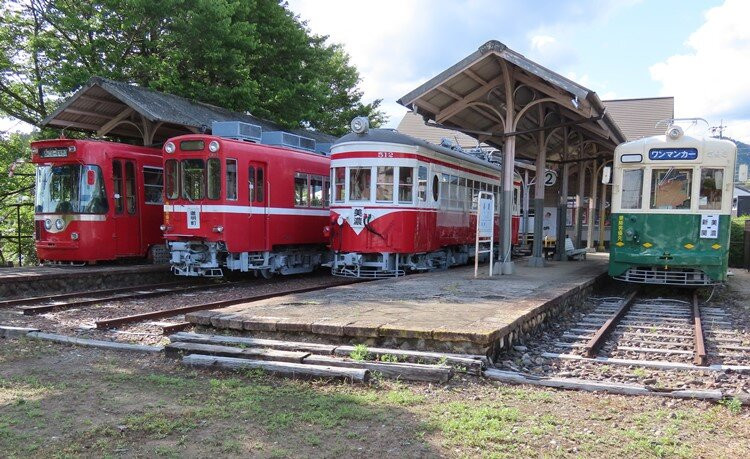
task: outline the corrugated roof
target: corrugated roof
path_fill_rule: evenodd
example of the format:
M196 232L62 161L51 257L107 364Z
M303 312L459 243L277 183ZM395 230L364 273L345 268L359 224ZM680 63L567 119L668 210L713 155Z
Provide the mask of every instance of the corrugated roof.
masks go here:
M618 125L605 111L604 106L596 93L528 59L499 42L493 40L486 43L473 53L401 98L398 102L415 112L448 128L456 128L494 147L501 148L505 141L504 124L506 93L504 68L508 69L514 105L519 109L528 105L542 106L544 119L539 119L538 107L524 112L515 127L517 157L536 158L538 147L535 135L540 124L546 126L556 141L548 143L548 156L550 160L559 159L562 151L562 129L552 133L552 127L566 125L591 147L590 155L598 155L600 150L611 152L616 145L627 140ZM579 140L568 144L573 150Z
M311 138L321 142L333 142L336 137L318 132L301 129L289 130L269 121L244 113L235 112L210 104L193 101L177 96L130 84L99 77L92 77L84 86L71 96L56 110L41 123L45 126L90 131L121 137L141 139L146 138L144 128L154 129L152 143L160 143L172 136L201 131L210 132L212 121L240 121L259 125L265 130L283 130Z
M658 121L674 118L674 97L655 97L653 98L644 98L609 100L603 102L608 112L622 130L629 141L651 136L664 134L667 125L655 126Z

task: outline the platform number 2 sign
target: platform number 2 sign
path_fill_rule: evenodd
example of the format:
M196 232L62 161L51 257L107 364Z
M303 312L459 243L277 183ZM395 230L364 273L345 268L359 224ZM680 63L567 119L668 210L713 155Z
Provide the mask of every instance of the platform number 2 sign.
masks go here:
M550 187L554 185L556 183L557 177L557 172L552 170L548 170L545 172L544 179L544 183L546 187Z

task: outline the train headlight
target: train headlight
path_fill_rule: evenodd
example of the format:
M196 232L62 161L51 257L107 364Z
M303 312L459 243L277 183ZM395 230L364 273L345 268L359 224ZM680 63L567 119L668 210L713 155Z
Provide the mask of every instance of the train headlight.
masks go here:
M628 237L632 237L634 235L634 231L632 229L628 229L626 230L626 234Z
M208 147L210 152L211 152L215 153L219 151L220 145L218 141L214 140L210 142Z
M339 215L336 222L339 226L343 225L344 221L344 218L340 215Z
M71 239L75 241L79 239L79 234L76 232L72 232L71 235Z
M668 129L667 134L671 139L675 140L681 137L684 133L684 132L680 126L672 126Z
M224 229L223 226L220 225L213 228L213 232L220 233L222 233Z
M56 229L61 230L63 229L64 225L64 223L62 219L58 219L55 221L55 225Z
M351 121L350 125L352 132L361 135L367 133L369 129L369 121L367 117L356 117Z
M164 145L164 149L166 153L170 154L174 153L176 148L174 143L170 141Z
M45 227L45 229L50 230L52 227L52 223L51 219L45 219L44 225Z

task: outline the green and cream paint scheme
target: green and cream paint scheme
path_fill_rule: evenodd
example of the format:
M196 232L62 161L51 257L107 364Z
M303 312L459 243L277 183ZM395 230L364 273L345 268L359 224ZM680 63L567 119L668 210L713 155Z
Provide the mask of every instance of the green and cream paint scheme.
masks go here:
M733 179L737 150L734 142L708 137L693 137L686 135L680 127L672 124L665 135L655 136L621 144L615 149L612 198L612 227L609 275L617 279L630 282L692 286L710 285L726 281Z

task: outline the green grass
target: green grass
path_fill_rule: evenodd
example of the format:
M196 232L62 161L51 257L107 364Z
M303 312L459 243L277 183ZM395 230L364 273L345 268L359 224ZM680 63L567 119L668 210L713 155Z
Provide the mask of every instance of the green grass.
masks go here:
M358 361L362 361L370 359L371 355L367 346L363 344L358 344L354 346L354 350L350 353L350 357L354 360Z

